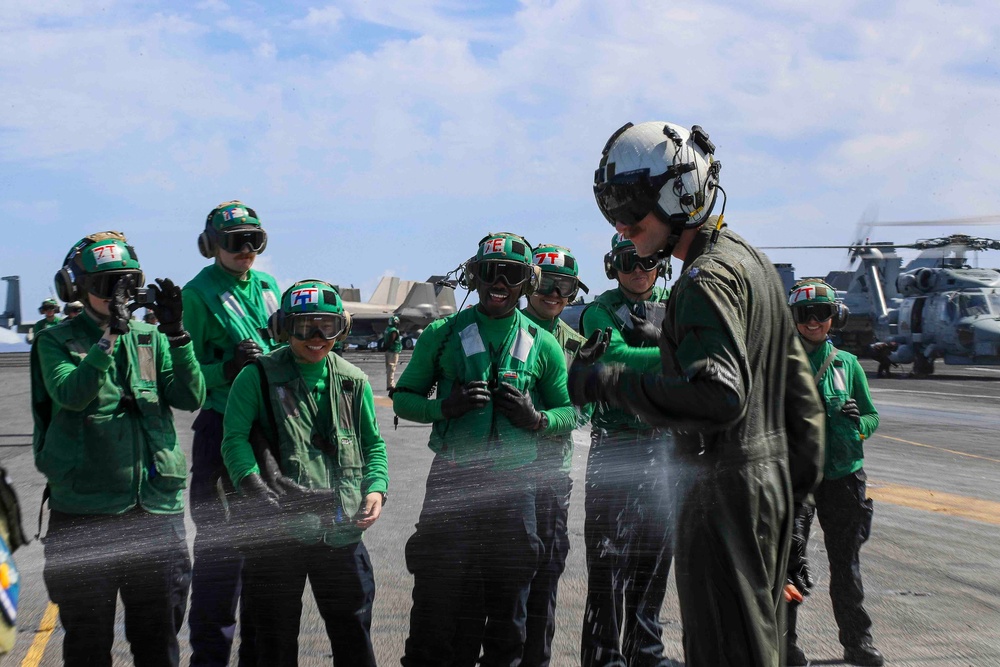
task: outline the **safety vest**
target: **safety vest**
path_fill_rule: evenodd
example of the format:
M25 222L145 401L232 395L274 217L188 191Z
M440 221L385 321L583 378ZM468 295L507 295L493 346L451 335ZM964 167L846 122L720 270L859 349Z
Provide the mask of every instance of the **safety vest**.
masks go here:
M266 351L272 349L271 341L260 332L266 329L268 318L278 310L281 296L275 278L261 271L250 270L248 274L251 285L251 294L249 299L239 290L232 289L234 278L213 264L202 269L185 287L193 289L201 298L217 321L226 331L234 345L248 338L254 340ZM264 303L264 313L255 305L255 301Z
M807 355L814 373L818 373L829 355L834 354L834 358L817 380L817 388L826 409L826 443L824 469L824 479L837 479L854 472L863 466L864 453L862 436L857 425L841 412L844 402L852 397L853 372L862 372L853 354L835 348L828 340Z
M383 336L384 350L390 352L397 353L402 351L402 339L397 328L394 326L390 326L385 329ZM396 333L396 337L394 341L390 342L391 333Z
M82 411L62 409L53 403L44 389L44 380L37 356L37 344L32 353L32 392L34 421L33 450L36 467L46 476L51 493L50 508L75 514L119 514L139 504L146 511L163 514L183 512L183 492L187 478L186 458L177 441L172 412L158 390L158 359L169 352L159 349L166 341L152 325L131 321L129 332L117 339L113 364L97 397ZM88 317L81 315L60 326L46 329L43 336L56 338L78 367L102 333Z
M447 348L441 353L456 355L454 368L461 369L457 382L462 384L482 379L492 385L505 382L522 391L533 392L538 378L538 346L534 345L539 329L521 312L514 311L509 332L493 358L480 336L475 309L470 308L453 315L445 326L451 328ZM496 469L509 470L531 463L535 459L537 451L537 435L512 425L507 417L495 411L491 402L484 408L472 411L452 420L444 419L433 424L429 444L432 450L462 465L487 464ZM446 397L441 388L440 383L438 398ZM451 343L456 338L459 344Z
M361 414L364 386L368 381L364 373L332 352L327 356L328 382L324 396L320 399L329 403L330 424L321 424L320 408L302 377L291 349L286 347L260 358L257 363L266 375L269 396L261 400L269 400L276 424L265 427L265 432L273 439L275 426L280 457L279 466L283 474L303 486L315 489L335 489L344 524L322 526L320 516L309 514L297 516L288 523L287 530L296 538L307 543L322 541L333 548L361 541L362 531L355 526L352 519L361 508L364 459L359 438L359 419Z

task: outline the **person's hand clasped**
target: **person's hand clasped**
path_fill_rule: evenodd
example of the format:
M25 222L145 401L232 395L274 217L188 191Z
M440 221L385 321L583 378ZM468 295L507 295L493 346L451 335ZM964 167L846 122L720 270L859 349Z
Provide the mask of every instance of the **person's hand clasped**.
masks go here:
M496 411L507 417L514 426L520 428L531 431L539 430L545 426L545 416L535 408L529 393L519 391L511 384L504 382L499 385L494 395L494 406Z
M449 396L442 401L441 408L444 419L456 419L471 411L483 408L491 401L491 395L486 381L473 381L465 384L456 383Z

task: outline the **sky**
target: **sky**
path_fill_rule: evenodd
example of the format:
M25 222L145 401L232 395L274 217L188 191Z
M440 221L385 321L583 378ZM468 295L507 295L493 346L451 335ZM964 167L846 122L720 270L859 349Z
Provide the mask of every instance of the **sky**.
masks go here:
M626 121L659 120L704 127L716 145L730 228L757 245L850 244L860 219L925 220L1000 213L1000 17L992 2L799 2L790 0L610 3L598 0L425 0L306 2L0 0L0 274L21 276L23 319L31 321L68 249L85 234L112 228L126 232L148 276L187 281L206 263L195 247L207 213L219 202L238 198L257 210L270 239L257 265L275 275L282 287L307 276L361 288L366 299L384 274L417 280L452 269L475 252L477 241L490 231L517 231L534 244L555 243L572 247L582 267L582 279L597 292L610 287L601 265L613 231L593 203L593 174L608 136ZM845 266L846 251L772 251L772 261L794 263L799 275L819 275ZM910 241L954 232L1000 236L1000 228L876 228L871 240Z

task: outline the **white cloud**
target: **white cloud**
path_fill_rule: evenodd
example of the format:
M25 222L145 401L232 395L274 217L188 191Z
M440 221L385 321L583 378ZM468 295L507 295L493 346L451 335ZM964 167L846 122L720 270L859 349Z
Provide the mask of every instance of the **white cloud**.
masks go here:
M290 23L290 27L297 29L320 29L329 30L336 29L344 18L344 13L338 7L332 5L321 8L310 7L307 12L304 18L295 20Z

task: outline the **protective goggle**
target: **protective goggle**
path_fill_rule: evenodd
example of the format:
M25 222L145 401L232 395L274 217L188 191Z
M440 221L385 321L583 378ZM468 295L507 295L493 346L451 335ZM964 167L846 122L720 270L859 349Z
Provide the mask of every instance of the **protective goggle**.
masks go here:
M245 229L227 229L217 230L216 237L218 247L230 253L251 252L259 253L263 250L267 239L266 232L260 228L249 228Z
M332 340L340 336L345 330L347 326L347 319L343 314L333 313L304 313L291 315L286 320L286 327L288 334L302 341L311 339L318 334L326 340Z
M629 251L615 254L612 258L612 265L615 270L621 273L631 273L637 268L647 271L651 271L657 268L659 263L659 259L655 257L639 257L633 249Z
M109 300L113 298L115 287L118 281L128 276L134 276L134 285L139 286L143 280L143 272L136 270L126 270L124 271L109 271L90 274L86 274L83 279L83 287L86 292L101 300Z
M543 270L536 293L542 295L549 295L558 292L560 297L569 298L574 298L579 288L579 280L575 277L551 273Z
M41 307L41 311L43 312L52 311L58 311L59 309L57 305L53 305L49 304L50 305L45 305Z
M796 324L804 324L808 322L812 319L822 323L832 319L836 311L835 305L831 303L817 303L815 304L805 304L792 307L793 318Z
M650 177L648 168L615 175L607 181L594 184L595 197L602 213L612 226L621 223L627 226L635 225L652 212L659 201L660 189L677 175L669 170L661 175Z
M516 287L527 281L531 274L531 266L522 263L503 261L479 261L476 267L476 276L484 285L494 285L501 279L510 287Z

